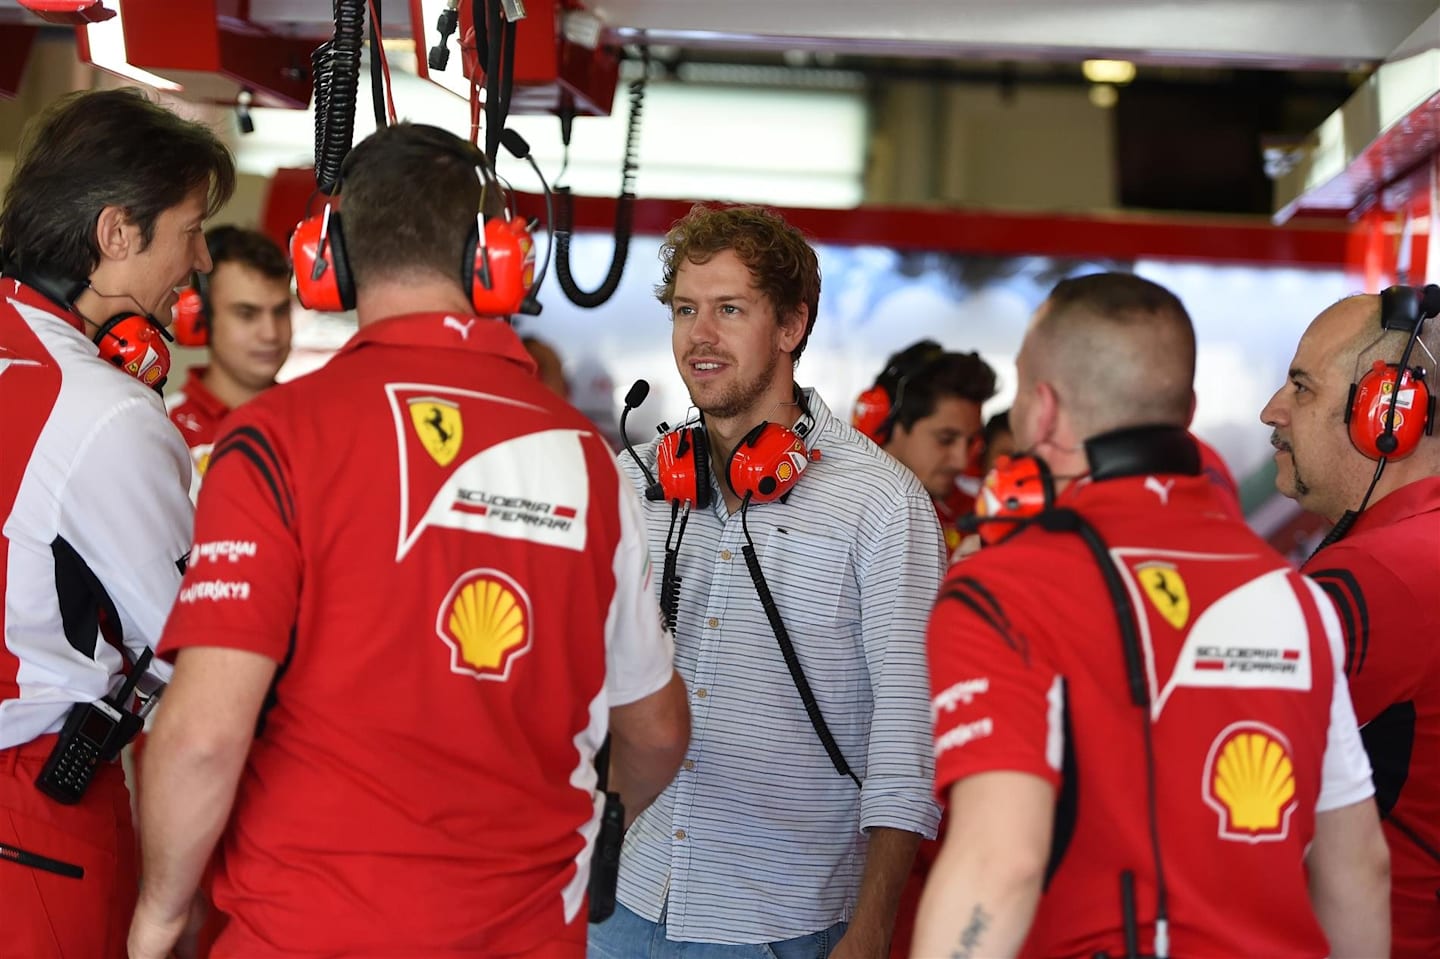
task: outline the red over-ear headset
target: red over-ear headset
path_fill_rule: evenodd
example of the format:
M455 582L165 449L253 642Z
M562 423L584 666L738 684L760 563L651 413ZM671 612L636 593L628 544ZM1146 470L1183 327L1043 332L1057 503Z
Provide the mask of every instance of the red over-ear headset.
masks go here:
M1408 365L1411 353L1422 332L1426 320L1440 314L1440 286L1430 285L1422 289L1404 286L1389 287L1381 293L1381 330L1407 332L1409 337L1398 364L1378 360L1351 387L1345 418L1351 443L1369 459L1402 459L1414 452L1422 436L1431 434L1434 426L1436 398L1429 388L1424 368Z
M146 385L158 390L163 387L171 367L171 357L165 341L166 334L163 328L149 317L130 313L121 313L101 325L94 337L100 357L133 376Z
M674 503L682 503L698 509L708 508L711 501L711 489L709 481L709 455L707 435L702 425L681 427L665 435L658 443L656 466L659 495L652 497Z
M485 163L477 155L462 151L459 140L452 151L474 165L482 187L482 210L466 238L460 259L459 278L477 314L488 316L507 316L518 312L535 281L534 240L525 222L508 211L504 217L484 217L484 198L490 189L505 193ZM329 201L322 210L299 223L290 239L290 254L295 273L298 298L305 308L329 313L355 308L355 286L346 255L340 213Z
M976 524L983 544L990 545L1004 539L1024 521L1036 516L1053 506L1055 499L1054 480L1048 465L1037 457L1027 455L1003 456L998 457L985 479L976 504L977 517L983 521Z
M209 345L210 313L207 274L197 272L193 274L190 286L181 291L173 310L174 320L171 327L171 333L176 343L188 347L203 347Z
M151 317L137 313L121 313L112 317L99 327L93 338L100 357L149 386L158 390L164 386L171 366L171 357L165 341L171 338L169 333ZM75 302L90 285L87 280L72 281L42 270L26 269L9 269L6 273L36 290L58 305L73 312Z
M800 432L771 422L764 422L752 429L737 445L727 461L726 476L728 484L736 495L753 503L771 502L787 494L811 462L820 459L820 452L808 450ZM707 508L710 504L708 436L703 425L697 424L676 429L659 440L656 465L659 499L687 504L696 508Z

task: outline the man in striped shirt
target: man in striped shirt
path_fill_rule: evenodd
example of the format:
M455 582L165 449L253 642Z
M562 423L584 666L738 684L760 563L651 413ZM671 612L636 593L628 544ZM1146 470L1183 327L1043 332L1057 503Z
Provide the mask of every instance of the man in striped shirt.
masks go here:
M929 793L932 771L923 640L926 612L943 571L944 546L930 498L915 476L833 414L813 390L799 390L792 374L814 324L820 288L817 255L794 228L763 209L696 209L672 227L663 249L664 281L656 295L672 311L672 350L701 420L684 455L696 478L693 509L674 500L685 470L675 464L673 435L620 458L623 471L647 496L648 537L655 566L665 569L660 595L674 621L677 668L687 683L693 719L693 741L676 779L630 829L622 854L616 915L590 930L591 959L684 956L884 956L898 899L920 838L933 836L939 813ZM748 481L730 466L738 446L752 460L760 428L774 436L787 427L796 438L775 474L790 489L768 500L764 478L754 485L761 497L743 497ZM798 673L789 667L779 636L787 637ZM761 584L774 601L771 617L759 597ZM803 683L812 694L813 712L798 689Z

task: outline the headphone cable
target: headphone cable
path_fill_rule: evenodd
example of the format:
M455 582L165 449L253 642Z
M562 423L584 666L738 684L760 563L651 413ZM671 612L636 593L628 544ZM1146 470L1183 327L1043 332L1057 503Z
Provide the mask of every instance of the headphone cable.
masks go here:
M850 778L858 788L862 788L862 782L845 759L825 721L766 582L748 528L747 516L751 495L748 491L742 501L740 510L743 536L746 541L742 551L751 579L776 639L785 663L811 723L826 753L838 773Z

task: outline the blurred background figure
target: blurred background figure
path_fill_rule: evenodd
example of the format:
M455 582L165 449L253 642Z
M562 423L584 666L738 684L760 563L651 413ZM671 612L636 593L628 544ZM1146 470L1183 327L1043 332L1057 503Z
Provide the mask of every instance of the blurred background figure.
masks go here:
M220 423L230 411L271 387L289 355L291 343L291 269L284 251L261 232L223 225L206 232L206 244L214 266L209 276L197 272L175 306L175 338L181 346L208 347L208 364L190 368L188 378L180 390L167 397L166 405L171 421L179 428L199 472L204 473Z
M981 476L989 472L998 457L1013 455L1016 450L1014 436L1010 426L1008 409L992 415L986 423L983 431L984 445L982 460Z
M945 535L948 553L957 548L961 538L955 523L973 511L984 445L982 404L996 394L996 373L977 353L946 352L936 340L922 340L891 356L871 387L857 399L851 423L914 473L930 495Z
M537 364L539 377L546 386L559 396L568 400L571 392L569 384L566 378L562 359L552 346L540 338L533 336L524 336L521 343Z

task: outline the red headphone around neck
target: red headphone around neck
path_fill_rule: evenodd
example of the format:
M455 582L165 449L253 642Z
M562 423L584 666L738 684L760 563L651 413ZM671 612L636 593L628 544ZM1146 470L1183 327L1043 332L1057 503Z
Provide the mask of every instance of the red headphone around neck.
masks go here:
M150 317L132 313L123 313L111 318L101 325L93 339L97 346L100 357L157 391L164 387L171 367L171 357L166 341L169 337L163 327Z
M1426 320L1440 314L1440 287L1432 284L1421 289L1404 286L1389 287L1381 293L1381 326L1383 331L1404 331L1410 335L1399 362L1394 363L1378 360L1351 386L1345 419L1352 445L1371 460L1400 460L1414 452L1422 437L1434 431L1436 397L1430 390L1423 367L1408 365L1411 353L1422 332Z
M820 451L807 449L804 438L809 429L793 429L764 421L752 429L740 441L728 457L725 474L729 486L735 494L750 503L765 503L781 498L791 490L810 463L820 459ZM650 498L685 504L699 509L708 508L712 501L708 434L702 422L672 430L660 439L656 459L657 483Z
M122 311L101 324L92 339L101 358L158 391L164 386L171 366L171 357L165 341L172 338L161 324L149 315ZM11 268L6 272L22 283L34 289L59 306L77 315L74 304L90 285L88 280L71 280L40 270Z
M1013 456L999 455L984 481L976 503L977 528L983 544L991 545L1006 538L1024 522L1051 508L1055 501L1054 479L1048 465L1037 457L1022 454Z

